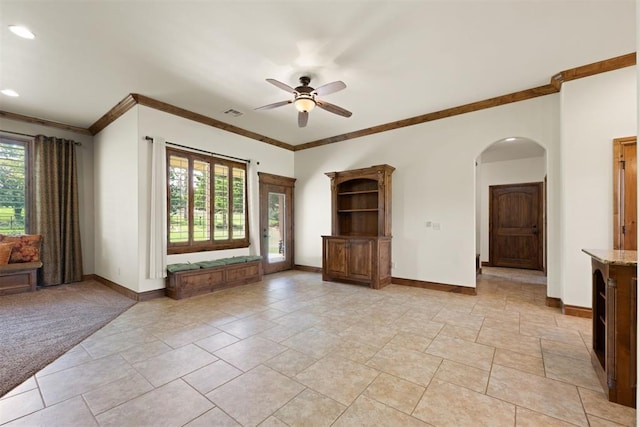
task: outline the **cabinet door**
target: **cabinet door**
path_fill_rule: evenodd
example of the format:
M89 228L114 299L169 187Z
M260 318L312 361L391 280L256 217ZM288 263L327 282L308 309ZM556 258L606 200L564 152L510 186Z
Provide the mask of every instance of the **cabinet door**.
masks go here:
M329 275L335 277L347 277L347 241L343 239L327 239L326 242L327 259L325 261L327 264L326 268Z
M352 239L349 241L348 254L348 274L350 278L370 281L372 277L372 241L367 239Z

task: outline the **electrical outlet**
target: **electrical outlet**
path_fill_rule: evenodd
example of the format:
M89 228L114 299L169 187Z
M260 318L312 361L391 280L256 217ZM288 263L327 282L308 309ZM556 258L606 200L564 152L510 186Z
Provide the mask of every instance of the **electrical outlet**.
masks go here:
M396 268L396 263L392 261L391 264L391 268L394 269Z

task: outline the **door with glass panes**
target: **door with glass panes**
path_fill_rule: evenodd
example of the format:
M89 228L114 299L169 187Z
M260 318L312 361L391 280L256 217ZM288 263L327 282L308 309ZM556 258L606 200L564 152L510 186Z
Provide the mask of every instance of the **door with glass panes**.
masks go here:
M294 264L293 211L294 178L280 176L259 172L260 210L261 254L263 258L263 268L265 274L292 269Z

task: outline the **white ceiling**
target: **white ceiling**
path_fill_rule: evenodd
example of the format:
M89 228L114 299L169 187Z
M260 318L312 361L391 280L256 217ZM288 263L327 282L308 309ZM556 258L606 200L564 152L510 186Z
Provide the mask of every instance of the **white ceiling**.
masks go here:
M12 88L22 95L17 99L0 95L0 109L87 128L129 93L139 93L290 144L299 144L542 85L557 72L635 51L635 2L631 0L564 0L296 1L52 1L0 0L0 89ZM296 87L299 75L312 73L312 87L342 79L348 88L322 98L354 112L349 119L318 109L312 111L307 128L298 129L296 112L291 105L268 111L252 111L257 107L289 98L288 94L263 80L271 77ZM9 24L25 24L37 35L35 40L20 39L7 30ZM245 113L236 118L223 114L229 107Z

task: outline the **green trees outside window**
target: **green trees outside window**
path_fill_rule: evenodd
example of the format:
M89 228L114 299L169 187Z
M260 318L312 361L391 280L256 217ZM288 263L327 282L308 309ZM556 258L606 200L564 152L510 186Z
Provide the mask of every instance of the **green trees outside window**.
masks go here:
M26 158L26 148L24 143L17 141L8 140L3 138L0 141L0 233L5 234L25 234L26 198L26 169L27 165Z
M174 149L167 149L168 203L168 243L169 253L180 253L197 251L246 247L249 243L248 234L246 194L246 164Z

